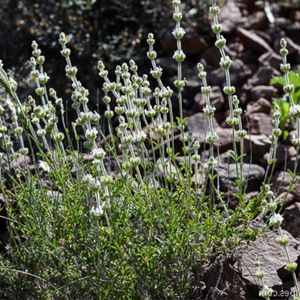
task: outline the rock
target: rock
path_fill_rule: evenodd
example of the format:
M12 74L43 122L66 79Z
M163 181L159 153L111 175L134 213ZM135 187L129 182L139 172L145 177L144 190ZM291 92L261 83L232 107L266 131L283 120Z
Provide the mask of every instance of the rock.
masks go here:
M299 240L300 240L300 203L295 203L290 206L286 208L283 215L284 219L282 226L286 230L295 238Z
M277 91L275 87L271 86L261 85L257 85L259 86L254 86L251 90L251 98L254 102L255 101L262 97L268 100L272 100L272 98L276 96Z
M259 62L263 65L270 67L271 67L277 70L282 62L282 57L273 51L271 51L266 53L265 53L259 57Z
M288 38L286 38L287 44L288 44L287 47L289 51L289 55L290 59L295 59L296 61L296 63L300 63L300 46L295 43L292 39Z
M228 0L222 7L219 17L219 20L222 26L223 30L223 32L228 34L231 33L236 30L237 26L238 25L242 23L243 23L244 19L240 10L235 0Z
M271 143L267 136L263 135L247 135L244 140L245 150L245 152L251 155L254 162L261 163L261 159L263 158L265 154L269 152L270 147Z
M266 52L271 52L273 51L266 41L255 33L242 28L237 28L238 34L242 41L246 49L249 48L251 49L258 54L262 54Z
M225 102L223 95L219 87L218 86L214 86L213 88L212 86L212 91L210 95L210 99L211 103L216 109L216 111L219 111L223 106ZM194 98L198 110L202 110L205 105L206 105L205 98L202 93L198 93L197 95L196 93L195 100Z
M240 276L239 272L233 267L234 262L229 259L219 262L213 262L205 273L203 277L204 277L205 286L207 287L207 293L205 298L204 294L202 297L192 297L188 299L203 299L226 300L245 300L256 299L254 298L249 298L250 294L245 283Z
M255 113L262 113L269 114L271 111L272 106L270 102L267 99L263 98L259 98L258 100L254 102L250 102L247 106L247 114L249 115Z
M183 39L182 40L182 46L183 50L186 55L193 55L197 54L198 55L203 52L207 47L208 49L208 45L204 38L201 37L194 29L190 28L189 31L187 28L187 31Z
M215 67L219 67L220 58L220 54L218 49L214 46L211 47L207 49L207 50L203 52L202 57L208 65ZM208 72L208 76L209 74L211 72Z
M290 158L296 155L296 149L293 147L291 147L287 148L286 146L280 143L277 145L276 152L276 157L277 161L276 162L276 166L277 166L286 162L290 160ZM267 161L269 158L269 153L266 153L263 158L263 161L264 165L267 165Z
M177 63L170 57L162 57L157 59L157 65L163 68L163 74L165 74L171 77L177 74Z
M295 198L293 194L289 193L286 194L285 192L284 197L284 207L286 208L293 204L295 202Z
M259 237L241 250L239 262L236 265L236 267L240 266L239 271L240 269L241 276L246 283L258 292L259 288L257 279L254 275L257 270L255 263L258 258L261 263L261 269L265 272L264 283L276 291L282 290L284 275L282 272L287 262L287 258L283 249L276 241L279 233L272 231L267 232L265 237ZM291 260L297 262L299 258L299 251L300 243L287 232L283 229L282 232L289 237L288 249L290 253Z
M263 66L258 69L258 70L254 75L251 80L251 84L254 86L268 85L271 79L275 72L273 68L265 66ZM276 75L280 75L278 73L278 71Z
M262 113L254 113L248 116L248 129L250 134L259 135L264 135L268 136L272 133L273 125L272 127L272 122L273 118L269 115Z
M292 181L292 177L289 172L285 171L278 171L272 178L273 189L277 192L275 193L279 194L286 193L289 189L290 185ZM295 201L300 201L300 184L299 181L296 185L296 187L289 192L294 196Z
M205 143L205 137L208 130L208 124L206 115L203 113L197 113L188 118L186 122L186 126L187 130L191 133L193 139L197 140L201 143ZM217 123L214 119L214 123L213 121L215 127L219 125Z
M197 113L189 118L186 123L186 126L188 131L191 135L194 140L198 140L200 143L205 144L206 142L206 135L208 131L207 116L202 113ZM213 124L214 122L214 128L219 137L218 147L220 148L220 151L224 151L231 147L233 139L232 136L232 129L228 128L223 128L218 125L215 119L214 118Z
M251 30L256 30L265 29L268 23L268 20L264 12L262 11L258 11L256 12L255 12L248 17L247 22L245 26L246 29Z
M188 29L187 29L186 33L182 40L182 47L185 54L190 55L199 54L205 50L208 46L204 38L203 38L192 28ZM160 42L164 53L169 54L174 52L177 48L176 41L172 34L167 30L162 30L159 35Z
M242 171L243 171L243 176L246 181L247 179L247 185L246 192L254 191L258 190L263 179L265 172L263 168L258 165L252 164L248 164L244 163ZM236 190L235 181L238 177L235 163L231 164L220 164L220 166L216 168L216 172L220 175L220 189L223 191L232 190Z
M232 66L230 70L232 84L235 86L242 86L245 82L251 75L252 73L246 64L242 61L238 59L234 60L233 61ZM208 81L213 85L225 85L223 84L227 81L226 80L224 72L221 68L217 68L219 69L214 70L208 74Z
M222 152L231 148L233 141L232 129L228 128L217 127L215 130L219 138L219 142L217 143L217 147L218 145L220 151Z
M191 103L189 99L194 99L199 91L201 90L201 86L200 81L198 77L192 76L188 81L185 88L183 96L184 94L183 98L188 100L186 102L190 104Z

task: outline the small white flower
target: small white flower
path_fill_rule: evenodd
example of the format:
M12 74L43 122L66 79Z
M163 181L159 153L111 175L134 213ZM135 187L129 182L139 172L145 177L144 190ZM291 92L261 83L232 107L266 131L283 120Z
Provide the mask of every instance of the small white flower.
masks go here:
M95 216L99 216L103 215L103 208L99 205L95 206L93 206L90 211L91 214Z
M96 148L92 150L92 154L95 159L98 159L103 160L106 154L106 152L102 149L104 148Z
M98 132L96 128L94 126L93 128L86 130L86 131L85 135L88 140L95 140L97 138Z
M39 161L39 167L44 171L48 173L49 171L50 173L50 167L48 163L44 161Z
M293 105L290 107L289 114L291 117L296 117L300 116L300 105L296 104L297 105Z
M280 226L283 221L283 217L279 214L276 213L272 215L270 219L269 224L271 226L278 226L276 227Z

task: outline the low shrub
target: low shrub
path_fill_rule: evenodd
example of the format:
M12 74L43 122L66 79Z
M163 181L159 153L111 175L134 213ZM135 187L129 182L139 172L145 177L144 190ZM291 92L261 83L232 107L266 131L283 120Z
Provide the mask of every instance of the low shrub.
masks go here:
M9 238L0 257L1 279L1 297L5 299L29 299L34 298L57 299L72 298L101 299L197 299L208 296L199 283L215 259L232 255L238 247L261 233L261 227L256 227L252 221L259 215L267 221L267 226L281 226L282 218L278 212L285 194L278 197L271 191L270 182L276 161L276 152L280 130L280 111L275 108L268 165L259 197L246 201L247 176L244 170L244 140L247 134L242 123L242 114L235 88L231 83L230 74L231 61L224 51L226 40L221 34L222 28L218 21L219 8L213 0L210 9L213 31L216 35L216 45L220 52L220 65L226 76L224 92L228 97L229 115L226 122L232 130L233 148L230 152L238 177L233 197L237 205L230 206L225 195L219 190L218 157L218 136L214 127L214 108L210 102L211 88L208 84L203 64L197 65L206 104L203 110L207 121L206 142L194 141L185 129L185 120L182 105L182 93L187 82L182 76L182 65L186 57L180 44L185 32L181 25L180 0L173 0L173 18L176 24L173 34L178 44L173 57L177 64L177 77L172 88L165 86L161 78L163 70L156 63L157 53L154 48L154 34L149 34L147 41L149 48L147 56L151 63L150 75L157 85L151 85L148 75L139 73L138 66L133 60L116 67L114 80L102 61L98 62L99 76L103 82L102 89L104 95L101 99L105 107L103 115L89 109L89 92L77 77L77 69L72 63L68 45L69 37L61 32L59 42L66 65L65 70L72 87L72 106L78 117L72 125L74 140L67 127L64 102L55 90L48 86L49 77L44 69L45 59L36 41L32 42L31 77L36 86L35 95L30 95L25 103L17 95L17 84L0 65L0 82L5 93L0 109L1 189L4 197ZM293 140L299 156L300 108L292 99L293 87L288 76L290 67L286 60L288 52L286 40L282 39L280 52L283 58L281 69L285 75L284 91L291 102L290 117L296 121L297 135ZM287 269L295 276L295 266L289 259L287 241L284 236L277 240L287 253ZM176 98L179 104L179 115L175 114L172 106ZM262 286L261 295L268 299L270 290ZM103 130L101 117L107 125L108 135ZM291 183L291 188L298 180L295 174Z

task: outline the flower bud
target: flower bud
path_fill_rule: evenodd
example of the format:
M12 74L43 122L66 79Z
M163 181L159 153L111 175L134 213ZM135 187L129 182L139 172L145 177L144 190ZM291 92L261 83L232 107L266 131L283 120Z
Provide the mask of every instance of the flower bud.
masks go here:
M286 246L288 244L289 240L288 236L287 235L283 235L279 237L277 239L276 237L276 241L279 245L283 246Z
M175 87L179 89L183 89L184 88L186 83L185 82L184 80L176 80L174 83Z
M226 43L226 39L222 36L215 42L215 46L220 49L223 49L225 47Z
M290 272L294 272L296 271L298 266L296 262L290 262L292 263L288 263L285 267L286 270Z
M63 57L65 57L65 58L70 56L71 50L68 48L64 48L66 49L61 50L61 52L60 52Z
M236 91L235 87L233 86L225 86L223 89L224 93L229 96L234 94Z

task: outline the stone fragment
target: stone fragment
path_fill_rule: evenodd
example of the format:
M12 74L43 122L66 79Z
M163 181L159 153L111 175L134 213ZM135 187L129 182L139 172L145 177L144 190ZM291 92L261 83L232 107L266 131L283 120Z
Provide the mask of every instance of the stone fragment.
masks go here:
M186 122L187 131L191 133L193 139L198 140L199 140L200 144L205 142L205 138L208 131L208 124L206 115L203 113L197 113L188 118ZM214 119L214 126L218 126L217 122Z
M203 113L197 113L189 118L186 123L186 126L188 131L191 135L194 140L198 140L200 143L205 144L206 142L206 136L208 132L208 127L207 118L205 114ZM232 129L228 128L223 128L218 125L215 119L214 118L213 124L214 122L214 128L219 138L219 142L217 144L220 149L220 151L224 151L231 147L233 139L232 133Z
M202 53L207 47L208 49L208 45L204 38L199 35L194 29L188 29L182 41L182 45L184 53L187 55L193 55Z
M231 74L231 80L233 85L236 86L242 86L251 75L252 73L250 69L248 67L242 60L236 59L237 60L233 60L232 66L230 70ZM225 75L223 70L221 68L217 68L219 69L214 70L208 74L208 78L209 82L213 85L217 85L222 86L226 81Z
M213 88L212 86L212 91L210 95L210 101L212 105L216 108L216 111L221 110L225 102L224 97L219 87L218 86L214 86ZM195 97L195 101L198 110L202 110L205 105L206 105L205 98L202 93L198 93Z
M262 11L258 11L253 13L248 17L245 27L245 28L249 30L260 30L265 28L268 23L268 20L265 13Z
M231 33L236 30L237 26L238 25L242 23L243 23L244 19L240 10L235 0L229 0L225 2L225 5L223 5L219 16L219 20L222 25L223 31L223 32L228 34Z
M265 66L263 66L258 69L258 70L254 75L251 80L251 84L254 86L268 85L271 79L273 74L275 73L273 68ZM278 75L277 73L276 75Z
M260 135L264 135L268 136L271 135L272 131L273 128L272 123L273 118L269 115L262 113L254 113L248 116L248 125L249 133L252 134L256 135L256 134Z
M247 135L244 140L245 150L245 152L251 155L254 162L259 163L261 163L261 161L266 153L268 153L270 148L271 144L270 140L264 135Z
M223 192L228 190L232 191L236 190L235 181L241 175L237 173L236 163L230 164L220 164L220 166L216 168L216 172L217 172L220 178L220 188ZM244 178L247 182L247 192L259 190L260 185L263 179L265 172L263 168L258 165L252 164L248 164L244 163L242 168Z
M237 30L238 34L242 41L246 49L249 48L251 49L258 54L262 54L266 52L270 52L274 51L272 49L265 40L255 33L251 31L242 28L238 28Z
M289 191L291 182L292 182L292 177L290 173L286 171L278 171L272 178L273 189L277 192L275 193L279 194L284 193L290 191L289 192L294 196L295 200L296 201L300 201L300 185L299 181L296 185L296 187Z
M254 102L250 102L247 106L247 114L249 115L255 113L264 113L269 114L271 111L272 106L270 102L267 99L263 98L259 98L258 100Z
M282 57L276 53L272 50L272 51L267 52L263 54L259 57L259 62L263 65L270 67L271 67L277 70L282 62Z
M283 215L284 219L283 224L282 224L284 229L288 231L293 237L299 240L300 240L300 203L298 202L296 203L295 203L286 208Z
M266 285L277 291L281 290L283 285L283 277L281 272L284 268L287 262L287 259L283 248L275 241L278 236L278 232L270 231L263 237L259 237L241 250L239 264L236 264L237 268L240 267L241 276L246 283L253 288L258 290L259 288L257 279L254 275L257 270L255 263L258 258L261 263L262 267L261 267L265 274L264 280ZM286 231L282 230L284 234L289 237L288 249L290 253L291 260L297 262L299 258L299 251L300 243Z
M255 101L262 97L266 99L271 101L273 97L275 97L277 92L276 88L272 86L262 85L257 85L259 86L254 86L251 90L251 98L254 102Z

